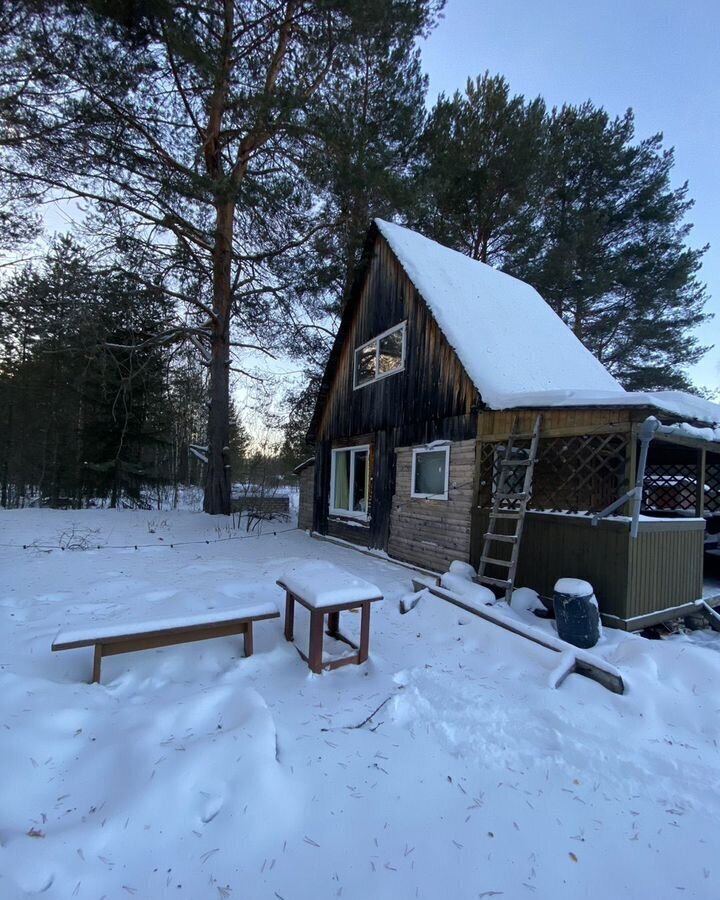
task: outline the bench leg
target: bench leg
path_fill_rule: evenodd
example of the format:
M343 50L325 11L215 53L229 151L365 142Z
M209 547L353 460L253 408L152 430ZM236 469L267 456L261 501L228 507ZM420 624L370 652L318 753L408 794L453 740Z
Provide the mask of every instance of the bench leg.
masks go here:
M244 653L245 657L250 657L253 653L253 622L247 622L245 626L244 639Z
M94 645L94 654L92 676L91 683L100 683L101 673L102 646L99 642Z
M323 643L324 613L320 610L312 610L310 614L310 628L309 655L308 659L310 668L313 673L318 674L322 673L322 653Z
M368 602L364 602L361 607L361 624L360 645L358 653L358 665L364 662L368 659L369 651L370 617L370 608L371 604Z
M284 630L285 639L292 642L294 634L294 596L288 591L286 594L285 619Z

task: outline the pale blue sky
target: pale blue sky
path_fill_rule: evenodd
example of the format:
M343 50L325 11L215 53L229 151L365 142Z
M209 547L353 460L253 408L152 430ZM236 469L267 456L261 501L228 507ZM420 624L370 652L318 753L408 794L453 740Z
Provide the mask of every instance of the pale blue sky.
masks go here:
M633 107L638 139L662 131L667 145L675 148L674 184L688 180L695 206L688 217L695 225L689 240L694 247L710 243L701 274L711 296L707 309L717 317L700 331L701 341L716 345L690 374L697 384L720 389L720 152L720 0L523 0L448 0L443 20L422 47L424 66L430 78L430 99L463 88L468 76L474 77L486 70L505 75L514 93L544 97L549 106L591 99L615 115Z

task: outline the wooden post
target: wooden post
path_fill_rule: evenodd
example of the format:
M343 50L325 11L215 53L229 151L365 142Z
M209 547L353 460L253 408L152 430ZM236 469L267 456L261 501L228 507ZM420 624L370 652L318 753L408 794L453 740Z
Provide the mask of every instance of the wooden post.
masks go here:
M696 481L696 494L695 511L697 517L704 518L705 487L706 471L706 449L701 447L698 451Z
M339 611L336 611L328 613L328 627L327 631L328 635L333 637L337 635L339 631L339 619L340 615Z
M637 429L637 425L633 424L630 429L629 438L627 448L625 475L626 485L625 490L628 490L635 485L637 474L637 446L638 442ZM622 509L617 511L625 515L632 515L632 501L629 501Z
M312 673L319 674L322 672L322 661L324 618L325 615L322 609L313 609L310 613L309 665Z
M247 622L245 626L244 639L244 657L250 657L253 653L253 622Z
M369 601L364 601L361 606L361 625L360 644L358 652L358 665L364 662L368 659L369 651L370 619L370 609L371 605Z
M287 641L292 641L294 634L294 596L288 591L286 591L285 623L284 628L284 634Z
M94 653L92 677L91 683L99 683L101 675L102 645L101 643L96 643L94 647Z

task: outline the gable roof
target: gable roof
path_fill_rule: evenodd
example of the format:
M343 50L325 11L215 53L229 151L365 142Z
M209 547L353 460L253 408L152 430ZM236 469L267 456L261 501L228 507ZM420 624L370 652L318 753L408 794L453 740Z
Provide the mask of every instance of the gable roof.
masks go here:
M494 408L506 408L512 395L543 391L587 391L625 394L623 388L531 286L494 268L441 245L406 228L376 218L375 223L395 254L400 264L427 304L445 337L454 350L487 406Z
M487 407L493 409L601 406L645 406L696 422L720 425L720 405L681 391L628 393L582 343L531 286L511 276L435 242L407 228L375 218L369 230L351 294L345 310L322 379L307 441L313 442L319 420L360 295L378 234L384 237L404 271L422 297Z

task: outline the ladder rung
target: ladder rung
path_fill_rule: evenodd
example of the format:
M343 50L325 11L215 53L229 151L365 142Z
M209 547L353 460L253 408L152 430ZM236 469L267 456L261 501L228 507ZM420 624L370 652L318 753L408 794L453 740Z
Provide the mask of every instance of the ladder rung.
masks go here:
M490 540L508 543L517 543L518 539L516 535L509 535L501 534L487 533L483 536L485 540Z
M489 564L503 566L509 568L513 565L512 561L508 560L503 560L495 558L482 556L480 561Z
M512 520L516 520L520 518L522 514L520 511L507 510L507 511L500 510L497 512L490 512L490 518L507 519Z
M478 576L473 580L477 583L490 584L494 586L502 587L504 588L511 584L510 580L504 579L498 579L484 575L482 576Z
M514 467L529 466L534 461L529 459L512 459L510 460L503 460L501 463L502 466L509 467Z
M525 492L518 493L506 493L500 494L496 493L495 498L499 500L506 500L527 499L529 495Z

